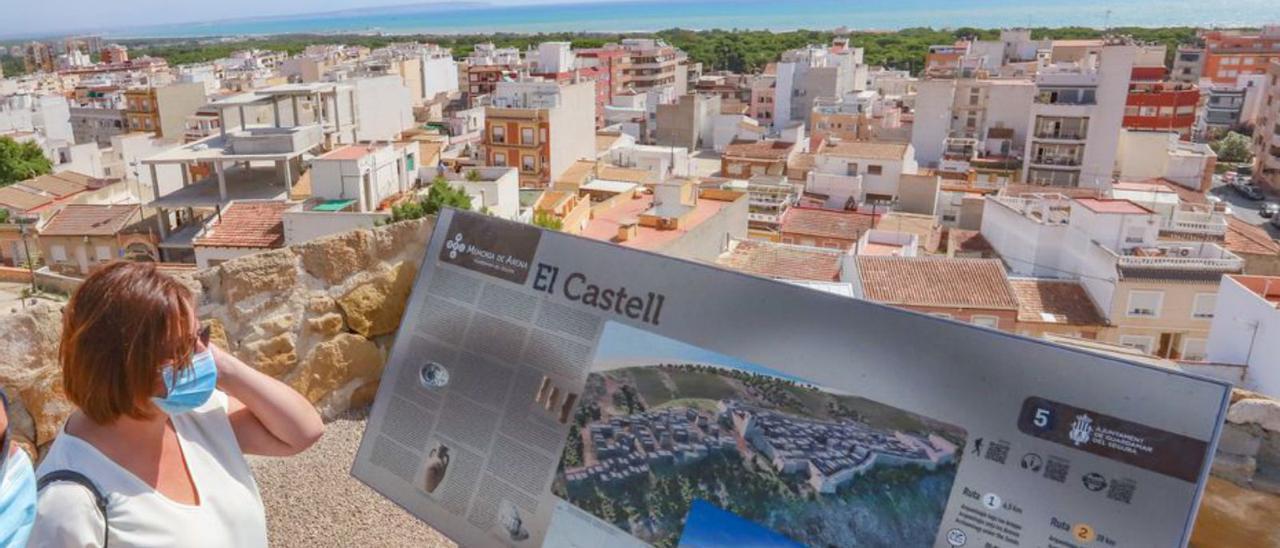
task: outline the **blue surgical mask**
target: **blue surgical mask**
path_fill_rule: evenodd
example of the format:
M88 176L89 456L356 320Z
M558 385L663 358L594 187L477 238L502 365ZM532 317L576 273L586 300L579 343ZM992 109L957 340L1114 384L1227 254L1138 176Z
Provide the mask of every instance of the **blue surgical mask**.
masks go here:
M153 397L152 401L163 411L170 416L179 415L195 409L207 402L217 385L217 371L212 352L207 350L193 355L190 366L177 371L171 366L162 371L163 380L167 391L165 397Z
M12 454L7 454L3 465L0 469L0 547L20 547L25 546L35 521L37 508L37 493L35 476L31 462L24 451L19 450ZM8 444L4 444L3 451L9 452Z

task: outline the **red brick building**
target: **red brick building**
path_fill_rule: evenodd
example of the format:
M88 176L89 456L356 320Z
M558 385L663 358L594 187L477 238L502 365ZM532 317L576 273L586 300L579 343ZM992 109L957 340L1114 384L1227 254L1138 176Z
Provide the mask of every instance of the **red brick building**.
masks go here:
M1141 130L1176 131L1182 140L1190 140L1193 127L1195 123L1197 110L1201 98L1199 88L1194 84L1166 81L1168 71L1164 66L1152 67L1145 66L1133 68L1122 126L1129 129Z

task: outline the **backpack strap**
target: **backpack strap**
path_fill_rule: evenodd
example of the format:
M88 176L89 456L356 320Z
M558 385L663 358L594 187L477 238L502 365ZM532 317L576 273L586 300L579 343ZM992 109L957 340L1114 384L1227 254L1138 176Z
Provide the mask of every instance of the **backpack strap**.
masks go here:
M63 481L74 483L86 488L93 496L95 505L103 516L104 533L102 547L106 548L108 544L109 532L109 520L107 510L107 499L95 483L86 476L77 471L66 469L50 471L42 476L37 480L37 491L41 490L50 484Z

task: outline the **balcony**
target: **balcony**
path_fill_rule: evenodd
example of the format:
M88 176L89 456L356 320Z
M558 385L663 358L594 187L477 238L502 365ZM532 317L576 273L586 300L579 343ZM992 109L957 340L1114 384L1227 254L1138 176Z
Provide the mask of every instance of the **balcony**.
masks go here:
M1035 138L1040 139L1066 140L1069 141L1084 141L1087 137L1087 131L1079 131L1059 130L1046 129L1042 130L1037 130L1034 135Z
M1030 158L1029 163L1033 165L1060 167L1077 167L1081 165L1081 161L1078 157L1045 155L1043 156L1034 156Z
M1181 270L1208 272L1237 272L1243 269L1245 260L1216 244L1209 243L1183 244L1163 243L1153 247L1139 247L1127 250L1125 255L1117 255L1116 260L1117 267L1123 268Z

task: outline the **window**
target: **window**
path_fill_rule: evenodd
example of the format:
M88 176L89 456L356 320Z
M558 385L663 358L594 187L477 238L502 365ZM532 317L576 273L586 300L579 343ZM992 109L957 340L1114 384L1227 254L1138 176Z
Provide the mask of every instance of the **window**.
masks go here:
M852 162L847 164L846 175L850 176L854 176L858 175L858 164Z
M1206 339L1190 338L1184 339L1181 354L1181 359L1189 361L1206 361L1207 357L1206 347L1207 343Z
M1131 317L1141 317L1158 318L1163 298L1163 292L1159 291L1139 291L1135 290L1129 292L1127 311L1127 315Z
M105 245L96 245L95 252L97 260L103 262L112 260L112 254L109 246Z
M975 325L987 328L996 329L999 327L999 317L982 315L976 315L971 317L970 322Z
M871 175L882 175L882 166L878 165L868 165L867 169L867 173Z
M521 128L521 144L530 145L534 144L534 128Z
M524 155L521 159L521 170L528 173L534 173L536 170L535 161L535 157L530 155Z
M54 262L67 262L67 257L66 248L61 245L52 245L50 251L51 255Z
M1120 337L1120 345L1136 349L1148 354L1152 352L1153 341L1152 337L1146 336L1139 336L1125 335Z
M1216 294L1212 294L1202 293L1195 296L1192 309L1192 317L1198 319L1210 319L1214 317L1214 310L1216 306Z
M949 314L943 313L930 313L929 315L931 316L948 319L950 319L953 317Z
M500 144L505 143L505 127L501 126L494 126L492 129L492 142Z
M1124 243L1140 243L1144 242L1146 230L1142 227L1126 227Z
M506 154L502 152L495 152L493 156L493 165L501 167L507 165Z

